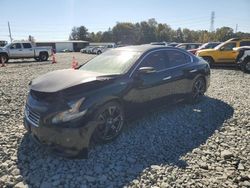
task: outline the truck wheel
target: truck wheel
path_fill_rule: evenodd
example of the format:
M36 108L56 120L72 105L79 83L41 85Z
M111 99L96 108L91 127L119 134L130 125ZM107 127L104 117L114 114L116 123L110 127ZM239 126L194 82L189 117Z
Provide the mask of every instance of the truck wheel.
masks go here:
M48 59L48 54L44 52L41 52L39 56L39 59L42 61L47 61Z
M3 58L4 63L7 63L9 59L7 55L5 54L0 54L0 62L1 62ZM2 63L3 63L3 62L2 61Z
M243 65L243 71L247 73L250 73L250 58L246 59L245 63Z
M209 65L215 64L214 63L214 61L212 57L206 56L202 58L209 63Z

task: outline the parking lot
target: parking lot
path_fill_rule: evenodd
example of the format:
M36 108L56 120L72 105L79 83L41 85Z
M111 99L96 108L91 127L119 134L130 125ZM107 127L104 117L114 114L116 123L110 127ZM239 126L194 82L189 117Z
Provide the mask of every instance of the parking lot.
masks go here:
M23 126L23 111L28 89L28 82L40 75L54 70L71 68L73 55L80 65L95 56L78 53L57 53L56 58L57 64L51 64L51 60L46 62L37 62L32 60L11 60L6 67L0 67L0 158L2 162L0 166L0 187L44 187L149 187L153 186L162 187L250 187L250 149L249 145L250 137L250 74L246 74L234 68L225 68L221 67L211 70L211 84L202 102L195 105L179 104L169 107L167 103L161 108L150 109L150 112L129 122L126 129L117 140L108 144L97 146L90 151L89 159L70 160L53 155L45 149L38 146L29 138Z

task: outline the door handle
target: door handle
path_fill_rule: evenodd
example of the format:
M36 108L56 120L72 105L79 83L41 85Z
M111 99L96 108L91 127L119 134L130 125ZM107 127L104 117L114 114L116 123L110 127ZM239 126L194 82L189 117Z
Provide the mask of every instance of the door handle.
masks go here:
M168 77L163 78L163 80L168 80L172 78L172 76L168 76Z
M192 69L194 70L188 71L191 73L197 72L197 69Z

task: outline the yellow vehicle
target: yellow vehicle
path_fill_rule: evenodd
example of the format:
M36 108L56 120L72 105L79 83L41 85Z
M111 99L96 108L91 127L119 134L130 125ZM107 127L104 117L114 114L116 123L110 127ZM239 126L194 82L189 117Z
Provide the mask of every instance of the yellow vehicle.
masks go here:
M235 61L238 54L238 52L233 50L233 48L237 47L246 46L250 46L250 39L240 39L234 38L233 39L229 39L229 40L224 42L217 46L213 49L208 49L200 50L196 52L196 55L203 58L205 60L210 64L225 63L223 64L236 63Z

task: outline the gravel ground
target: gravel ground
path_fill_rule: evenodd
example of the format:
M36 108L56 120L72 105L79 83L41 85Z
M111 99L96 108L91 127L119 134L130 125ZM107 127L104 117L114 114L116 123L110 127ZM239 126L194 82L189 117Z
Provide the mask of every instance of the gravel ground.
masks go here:
M65 68L70 68L73 54L81 64L94 56L77 53L70 53L68 54L57 54L57 65L46 62L39 63L28 60L24 62L14 60L5 67L0 69L0 159L0 187L40 187L44 188L59 187L182 187L250 187L250 85L250 74L244 74L239 70L212 69L211 84L206 96L201 103L194 105L178 104L171 107L165 106L159 109L154 109L150 112L128 123L128 127L114 142L96 147L90 151L89 159L71 160L55 156L31 141L24 128L22 121L25 101L28 90L29 81L40 75L50 71Z

